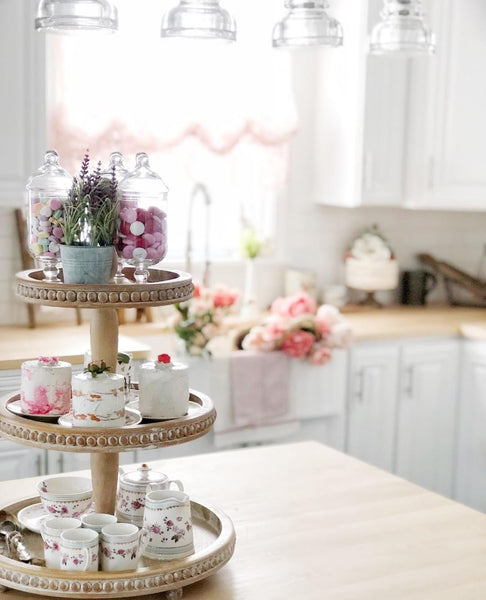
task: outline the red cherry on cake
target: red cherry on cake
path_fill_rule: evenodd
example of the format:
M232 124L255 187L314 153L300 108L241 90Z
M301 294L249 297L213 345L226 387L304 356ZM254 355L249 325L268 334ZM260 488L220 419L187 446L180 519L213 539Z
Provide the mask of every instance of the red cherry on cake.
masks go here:
M171 362L171 358L170 355L166 354L159 354L157 358L158 362L165 363L163 364L168 364Z

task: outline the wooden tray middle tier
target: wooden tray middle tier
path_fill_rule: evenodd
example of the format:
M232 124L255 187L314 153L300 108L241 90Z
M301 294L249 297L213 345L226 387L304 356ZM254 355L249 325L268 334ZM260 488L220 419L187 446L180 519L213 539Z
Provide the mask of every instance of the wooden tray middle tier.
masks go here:
M64 427L58 424L41 422L13 414L7 407L8 403L20 399L18 394L3 397L0 401L0 435L15 442L48 450L97 453L115 453L140 449L148 449L173 445L188 442L198 438L209 432L216 418L216 413L213 403L209 397L191 389L190 400L200 407L190 411L187 415L179 418L111 428L102 428Z

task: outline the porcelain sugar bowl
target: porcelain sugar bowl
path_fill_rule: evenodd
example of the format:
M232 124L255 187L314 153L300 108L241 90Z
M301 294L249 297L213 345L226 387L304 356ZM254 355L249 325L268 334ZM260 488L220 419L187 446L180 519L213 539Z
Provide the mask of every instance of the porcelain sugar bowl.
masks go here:
M170 480L166 474L154 471L147 464L143 464L135 470L126 473L120 468L118 491L116 505L116 515L119 521L124 522L130 522L141 526L143 521L143 517L145 505L145 496L148 491L156 489L170 489L172 483L181 491L183 491L183 486L181 482L177 480Z

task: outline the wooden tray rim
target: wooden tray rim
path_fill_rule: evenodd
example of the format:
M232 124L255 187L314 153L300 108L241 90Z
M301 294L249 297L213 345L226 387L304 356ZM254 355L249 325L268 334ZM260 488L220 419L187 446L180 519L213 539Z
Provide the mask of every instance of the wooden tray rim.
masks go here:
M168 561L157 561L157 565L144 567L133 571L105 572L60 571L41 566L25 564L0 554L0 584L12 588L35 594L45 594L70 598L111 598L130 597L167 591L189 585L209 576L225 565L233 555L236 539L235 529L231 520L221 509L207 506L191 498L191 504L204 521L209 524L211 518L215 518L219 524L217 538L205 548L185 558ZM39 496L26 498L0 508L6 512L15 513L22 508L39 501Z
M39 448L70 452L113 453L146 448L156 448L179 444L194 440L208 433L216 419L216 412L213 402L206 394L190 389L190 399L201 406L201 412L174 419L109 428L100 428L64 427L56 423L43 422L30 419L14 414L7 409L7 404L17 398L18 394L10 394L0 399L0 436L22 444Z

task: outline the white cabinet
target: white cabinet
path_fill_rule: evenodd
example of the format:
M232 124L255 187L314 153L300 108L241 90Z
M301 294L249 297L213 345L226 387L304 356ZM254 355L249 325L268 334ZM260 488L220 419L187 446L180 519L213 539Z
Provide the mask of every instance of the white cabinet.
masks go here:
M354 456L372 464L393 472L429 489L451 496L453 479L455 447L455 431L459 361L459 339L413 340L356 344L351 353L348 404L348 426L347 451Z
M458 447L455 493L456 499L479 510L486 511L486 342L464 341L459 412Z
M45 465L46 455L45 451L27 447L19 447L18 444L2 439L0 442L0 481L11 480L22 478L38 476L45 473Z
M423 208L447 208L460 210L475 209L486 210L486 172L484 168L484 140L486 136L486 120L483 115L486 102L486 44L484 35L486 14L484 0L428 0L428 19L437 33L437 52L434 58L414 62L410 73L409 116L405 202L407 206Z
M347 450L351 455L389 471L393 471L395 429L397 396L398 366L399 349L396 343L381 343L357 344L350 350L350 360L348 406Z
M448 496L452 496L455 446L455 435L459 365L459 343L456 339L434 342L404 343L401 354L396 451L396 473L401 476L420 485Z
M363 180L362 203L366 205L400 206L403 200L403 168L405 145L406 116L409 62L405 60L398 60L368 55L366 61L366 85L363 154ZM379 14L383 6L382 0L369 0L368 31L370 31L379 18Z

